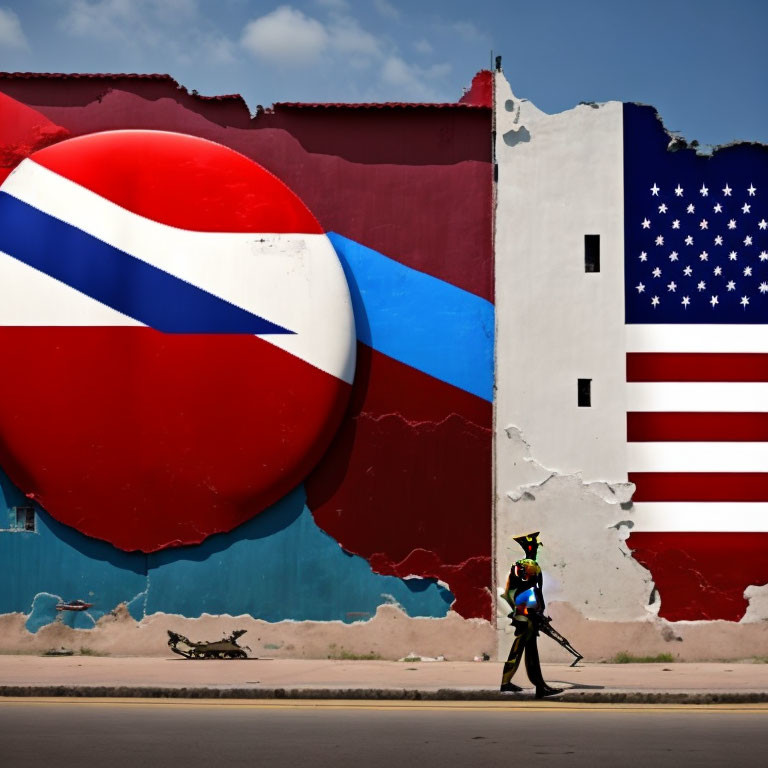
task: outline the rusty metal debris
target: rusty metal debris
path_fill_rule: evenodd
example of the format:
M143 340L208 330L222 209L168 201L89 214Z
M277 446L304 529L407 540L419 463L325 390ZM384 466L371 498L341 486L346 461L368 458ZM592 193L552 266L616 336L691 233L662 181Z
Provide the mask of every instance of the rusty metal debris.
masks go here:
M56 611L84 611L91 607L94 604L78 599L65 602L59 602L56 606Z
M246 651L252 650L247 646L239 646L236 640L248 631L240 629L232 632L230 636L218 641L206 641L194 642L182 635L168 630L169 639L168 644L172 651L187 658L198 659L245 659L249 657Z
M42 653L43 656L70 656L74 655L74 651L71 649L62 648L51 648Z

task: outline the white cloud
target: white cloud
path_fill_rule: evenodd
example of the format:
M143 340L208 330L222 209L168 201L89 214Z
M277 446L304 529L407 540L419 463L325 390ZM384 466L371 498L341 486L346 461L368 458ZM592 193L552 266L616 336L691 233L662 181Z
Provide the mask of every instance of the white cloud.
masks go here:
M379 14L383 17L393 20L398 20L400 17L400 11L387 0L374 0L374 5Z
M73 37L86 39L96 45L108 45L112 55L128 55L132 61L141 56L145 60L162 60L166 68L168 59L185 66L202 63L217 66L230 64L235 61L234 44L201 14L198 0L70 0L59 23L64 32Z
M385 60L381 75L384 82L395 86L402 85L410 85L412 81L412 74L408 66L400 57L392 56Z
M283 64L289 63L304 64L316 61L323 55L329 54L347 58L357 66L370 64L370 60L381 59L384 55L382 42L374 35L362 28L357 20L350 16L334 14L329 22L325 23L306 15L300 10L284 5L257 19L251 21L245 26L241 41L246 50L258 57Z
M261 58L286 64L294 63L301 64L317 59L328 47L330 36L324 25L316 19L307 16L299 10L283 5L267 14L246 24L242 34L241 43L250 53Z
M22 29L20 21L15 12L5 7L0 7L0 46L19 49L26 49L28 45L27 41Z
M391 86L403 94L403 97L430 100L435 98L435 92L427 81L440 79L450 72L450 65L446 63L433 65L428 68L424 68L409 64L399 56L393 54L384 61L381 71L381 80L384 85Z
M112 38L135 38L137 30L153 39L161 32L163 27L178 29L197 20L199 12L197 0L72 0L62 20L62 25L66 31L78 36L102 35Z
M350 17L341 17L329 25L330 48L343 54L354 54L372 57L378 57L382 55L382 45L379 39L362 28L356 20Z
M248 52L266 63L281 67L289 65L310 69L328 81L349 82L351 71L366 71L370 74L365 85L354 90L371 99L377 98L431 100L438 98L440 82L450 70L450 65L442 63L420 66L409 63L399 52L396 43L386 36L369 31L336 0L316 0L316 4L324 5L329 12L318 19L290 5L281 5L268 13L247 23L241 37L241 45ZM415 46L422 55L434 52L425 39ZM380 13L390 14L397 9L385 2L376 4Z
M206 55L206 59L221 64L229 64L236 61L235 50L235 45L229 39L222 35L212 35L203 40L203 48Z
M138 12L138 4L131 4L130 0L101 0L92 3L85 0L74 0L62 20L62 25L65 30L73 35L85 37L98 34L110 38L124 38L140 19Z
M431 54L434 50L432 46L426 39L423 38L413 43L414 49L419 53L426 55Z

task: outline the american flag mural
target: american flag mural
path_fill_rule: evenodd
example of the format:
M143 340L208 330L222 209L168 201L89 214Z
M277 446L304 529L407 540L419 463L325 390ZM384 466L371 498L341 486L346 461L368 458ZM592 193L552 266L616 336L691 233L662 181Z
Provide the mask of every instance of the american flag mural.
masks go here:
M739 556L742 581L764 583L768 524L768 205L768 149L743 143L705 155L671 142L652 108L624 105L625 268L628 476L636 484L633 539L658 582L669 582L662 594L662 614L671 619L740 618L746 605L737 588L728 588L733 575L713 565L725 556ZM721 598L698 600L687 593L711 594L705 587L714 586ZM700 583L696 586L694 572L700 571ZM680 579L692 581L681 589Z

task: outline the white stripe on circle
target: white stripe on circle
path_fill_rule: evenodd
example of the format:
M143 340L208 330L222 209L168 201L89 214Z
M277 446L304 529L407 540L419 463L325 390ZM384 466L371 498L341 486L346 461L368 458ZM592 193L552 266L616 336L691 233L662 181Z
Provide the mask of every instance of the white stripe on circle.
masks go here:
M65 324L69 326L130 326L143 327L144 324L82 293L36 269L0 251L0 326L53 326ZM61 322L66 317L66 323Z
M28 159L23 161L2 184L2 191L182 280L293 331L294 335L264 335L260 337L320 369L351 384L354 373L355 357L354 317L346 279L336 253L326 235L301 234L193 232L161 224L131 212ZM81 310L71 313L62 306L40 314L26 301L36 285L26 281L0 289L0 325L74 325L73 318L83 325L100 325L105 313L94 309L98 303L74 291L83 301Z

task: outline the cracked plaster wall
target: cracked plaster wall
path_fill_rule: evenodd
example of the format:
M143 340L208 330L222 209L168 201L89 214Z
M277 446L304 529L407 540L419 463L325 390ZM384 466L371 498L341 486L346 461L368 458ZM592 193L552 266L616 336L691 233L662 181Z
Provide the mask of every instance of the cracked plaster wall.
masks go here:
M466 660L492 651L495 641L492 625L482 619L465 619L448 608L453 597L444 586L431 580L375 575L362 558L349 555L315 526L307 509L302 507L303 493L290 494L296 503L291 511L284 503L230 534L218 535L201 546L159 554L124 553L60 525L42 510L36 509L36 532L0 532L0 557L8 587L0 597L0 648L5 652L33 653L61 647L121 655L167 655L167 628L197 639L215 639L239 627L249 630L245 640L255 655L294 658L324 658L335 653L368 654L394 659L413 653ZM56 612L56 604L75 598L89 600L94 606L82 612ZM14 491L3 478L3 496L15 502Z
M276 658L329 658L344 652L351 654L375 654L384 659L399 659L412 652L424 656L467 660L483 653L492 654L495 641L493 630L487 621L476 619L465 620L453 611L442 619L410 617L396 605L379 605L372 619L348 624L338 621L291 621L267 622L248 615L203 615L195 619L168 613L156 613L137 622L123 605L102 616L91 629L72 628L60 622L48 624L32 635L25 627L26 616L17 612L0 616L0 647L7 652L34 653L61 647L77 650L84 648L96 653L135 656L168 656L168 628L195 640L216 640L238 628L247 630L240 643L250 648L253 656Z
M0 531L0 563L4 564L7 587L0 596L0 613L24 614L26 631L34 635L52 623L79 630L89 630L122 603L135 621L143 621L155 614L175 614L193 618L207 614L250 615L271 623L289 620L341 621L347 624L372 618L381 604L396 604L406 615L439 618L447 614L454 595L433 580L376 575L362 558L345 553L332 538L319 530L304 502L304 491L300 488L232 533L215 535L196 547L176 548L148 555L140 552L126 553L60 524L38 506L35 531ZM0 505L19 500L19 493L0 474ZM85 600L93 606L81 612L55 610L57 604L75 599ZM147 648L150 655L158 649Z
M589 658L606 658L623 649L639 653L673 652L681 659L737 658L764 654L767 640L765 587L749 587L745 594L751 604L741 624L723 621L671 623L658 618L660 602L651 574L633 558L625 542L631 531L633 486L626 475L626 427L624 313L623 104L584 104L559 114L547 115L513 93L502 72L495 75L495 121L498 174L495 227L497 335L495 437L496 464L495 571L497 589L504 585L510 564L522 555L512 537L540 529L543 546L540 555L548 610L566 636ZM601 272L585 273L584 237L587 233L600 235ZM497 603L499 657L505 657L511 642L505 604ZM577 406L578 378L592 379L592 407ZM565 658L564 652L548 641L541 644L542 658Z
M653 614L656 605L647 605L653 585L648 572L634 560L624 542L629 532L626 521L633 486L627 483L584 482L578 474L564 474L544 466L530 456L530 447L516 428L507 427L498 450L499 468L518 470L517 484L500 494L498 526L498 573L499 585L506 577L510 564L523 555L512 537L533 530L541 530L543 545L539 557L545 576L545 598L549 603L559 602L571 604L586 618L618 621L642 620Z
M623 392L623 332L622 105L582 106L558 115L547 115L513 93L502 73L496 75L496 157L499 167L496 219L497 346L496 453L496 579L500 586L520 551L512 537L534 530L542 530L545 598L575 605L585 617L636 620L645 618L651 586L647 572L632 559L624 543L627 528L615 525L629 515L620 506L632 497L623 462L625 410L623 399L605 396L609 391ZM600 234L602 272L584 272L584 234ZM577 407L577 379L592 379L592 408Z
M43 145L101 130L143 128L177 131L213 140L249 156L284 180L308 205L351 265L359 251L365 270L352 270L358 297L358 365L351 407L329 452L306 480L309 504L284 532L255 534L250 523L203 545L146 556L122 552L43 517L56 542L31 533L0 534L0 546L12 553L0 565L14 587L0 602L0 612L40 630L25 637L32 644L49 632L70 630L93 636L121 600L134 620L149 621L155 613L197 616L210 612L226 617L244 612L282 624L281 619L304 620L322 643L321 619L329 619L327 635L361 637L356 619L371 617L391 594L410 618L395 625L407 652L468 657L480 654L492 630L491 570L493 287L491 224L492 167L489 147L491 73L483 72L456 107L420 105L377 109L283 105L250 116L239 98L208 99L192 96L167 76L0 75L0 180L31 152ZM321 578L337 581L319 599L303 588L300 564L310 565L319 557L328 561ZM52 622L59 597L93 599L96 628L84 614ZM459 615L473 640L459 652L453 638ZM416 631L435 636L431 651L407 641ZM283 636L307 639L300 623L285 623ZM62 561L47 557L43 550L54 543L65 550ZM291 552L280 551L280 536L292 532ZM128 644L134 634L130 623L117 627ZM317 652L290 642L298 655ZM353 653L368 650L343 643Z

